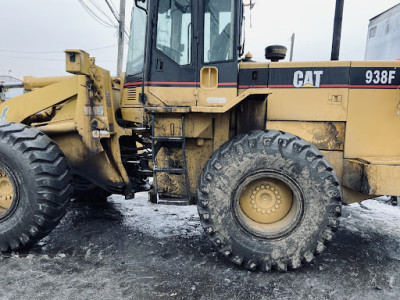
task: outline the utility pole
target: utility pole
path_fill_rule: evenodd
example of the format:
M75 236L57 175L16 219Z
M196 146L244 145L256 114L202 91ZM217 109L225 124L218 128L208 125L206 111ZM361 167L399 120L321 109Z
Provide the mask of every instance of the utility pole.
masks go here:
M117 71L117 77L121 75L124 53L124 46L125 26L125 14L126 0L120 0L119 24L118 37L118 50Z
M340 48L341 39L342 25L343 14L344 4L344 0L336 0L336 5L335 14L334 25L333 40L332 45L331 60L339 60Z
M291 42L290 57L290 62L294 61L293 60L294 45L295 41L295 33L293 33L291 38Z

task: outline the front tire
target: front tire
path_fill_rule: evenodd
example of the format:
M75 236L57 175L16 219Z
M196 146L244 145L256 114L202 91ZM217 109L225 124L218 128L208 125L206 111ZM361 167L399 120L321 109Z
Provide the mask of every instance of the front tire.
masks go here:
M63 154L55 143L43 133L24 125L7 122L0 122L0 246L0 251L4 252L19 249L31 245L47 235L59 222L66 212L66 208L70 201L70 196L72 192L70 170L67 162Z
M272 269L284 271L288 268L295 269L300 267L304 261L311 262L316 254L321 253L325 248L325 243L331 239L334 231L338 225L338 220L341 210L341 192L337 177L329 163L317 149L306 141L287 133L275 131L254 131L248 134L241 135L226 143L214 153L205 166L199 181L198 198L198 209L204 229L211 241L221 253L233 262L250 270L268 271Z

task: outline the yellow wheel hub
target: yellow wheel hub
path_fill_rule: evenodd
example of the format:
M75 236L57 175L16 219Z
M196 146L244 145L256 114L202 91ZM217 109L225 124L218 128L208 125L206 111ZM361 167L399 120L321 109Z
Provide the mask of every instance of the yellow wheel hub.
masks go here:
M13 202L14 196L14 190L13 185L10 179L3 170L0 169L0 215L5 213L11 206Z
M284 183L278 179L268 178L260 178L248 184L240 195L239 202L241 209L246 216L257 223L266 224L271 224L280 221L289 213L293 204L293 197L291 189Z

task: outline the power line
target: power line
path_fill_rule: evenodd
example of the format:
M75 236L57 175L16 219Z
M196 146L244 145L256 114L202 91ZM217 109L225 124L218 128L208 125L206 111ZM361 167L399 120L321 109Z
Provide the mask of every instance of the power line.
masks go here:
M108 27L112 27L116 26L111 22L112 23L108 23L105 21L99 16L85 3L81 0L78 0L79 2L82 6L88 13L92 18L102 25Z
M94 0L89 0L96 9L105 17L109 20L111 24L115 24L112 22L114 22L104 10L100 7L98 5Z
M118 25L114 23L114 22L100 6L93 0L89 0L92 4L102 15L108 19L110 23L107 23L103 20L101 20L101 24L107 27L114 27L118 30ZM120 23L120 20L115 7L114 3L111 1L105 0L106 3L111 12L118 24ZM96 14L93 10L88 7L89 6L82 1L84 0L78 0L81 4L96 21L100 21L98 20L102 18ZM125 25L124 32L125 38L129 40L130 36L128 32L128 29ZM106 23L107 25L103 24Z
M44 52L40 51L24 51L12 50L0 49L0 52L18 53L25 54L53 54L63 52L61 51L48 51Z
M87 4L82 1L84 0L78 0L83 7L92 17L93 18L102 25L111 28L116 28L118 31L118 26L114 22L101 7L99 7L97 3L93 0L89 0L92 5L105 17L109 20L109 23L105 21L90 8ZM118 23L119 25L120 21L114 5L112 1L105 0L106 3L115 19ZM125 38L129 40L130 36L126 27L125 26L124 32Z
M41 61L60 61L65 62L65 59L60 59L46 58L22 57L3 55L0 56L0 57L4 57L13 59L24 60ZM116 62L116 60L97 60L96 58L96 61L101 62Z
M65 52L60 50L58 51L24 51L14 50L0 49L0 52L14 53L21 54L59 54ZM111 45L102 47L87 49L83 50L86 51L93 51L111 48L117 46L117 44L115 44Z
M22 80L13 76L7 75L1 75L0 73L0 78L6 78L11 79L15 81L20 81L21 83Z
M85 51L89 51L100 50L110 48L118 46L116 45L118 44L114 44L112 45L103 47L95 48L84 50Z
M115 12L116 10L117 12L117 9L115 5L112 0L110 2L110 3L112 6Z
M11 58L14 59L29 60L46 61L65 61L65 59L61 59L45 58L41 58L25 57L20 57L4 55L1 55L1 57Z
M93 9L89 7L89 5L82 0L78 0L78 1L88 14L95 20L102 25L107 27L118 28L118 27L114 22L100 6L93 0L89 0L92 5L97 9L98 13ZM59 54L65 51L24 51L18 50L0 49L0 52L15 54ZM64 59L48 58L35 57L17 56L13 56L0 54L0 57L6 57L12 59L30 60L47 61L64 61ZM116 12L114 4L112 1L105 0L111 12L119 24L120 22L119 17ZM97 48L85 49L85 51L95 51L115 47L118 45L115 44L107 46ZM129 39L129 34L126 27L124 29L124 35L127 40ZM115 62L115 60L109 61L107 62ZM105 17L108 20L104 20Z
M102 25L106 27L115 27L115 24L109 23L108 23L105 21L92 10L87 4L82 1L84 0L78 0L78 1L81 5L87 12L92 18Z
M119 24L120 22L118 15L110 4L108 0L105 0L106 3L111 11L113 15L117 21Z

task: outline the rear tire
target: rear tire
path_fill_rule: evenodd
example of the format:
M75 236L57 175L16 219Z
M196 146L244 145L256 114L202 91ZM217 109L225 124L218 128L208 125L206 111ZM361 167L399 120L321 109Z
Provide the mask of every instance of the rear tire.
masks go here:
M337 226L341 210L341 192L337 177L329 163L317 149L307 142L291 134L275 131L254 131L248 134L241 135L226 143L214 153L205 166L199 180L198 199L198 209L203 227L214 246L225 256L233 262L250 270L268 271L272 269L282 271L299 268L303 263L312 261L315 254L321 253L325 248L325 243L331 239Z
M69 166L63 154L56 144L48 137L42 133L25 125L6 122L0 122L0 171L4 180L0 181L0 198L7 201L0 202L1 207L0 214L0 251L17 250L33 244L47 235L59 222L64 215L70 200L72 189L70 182L71 178Z

